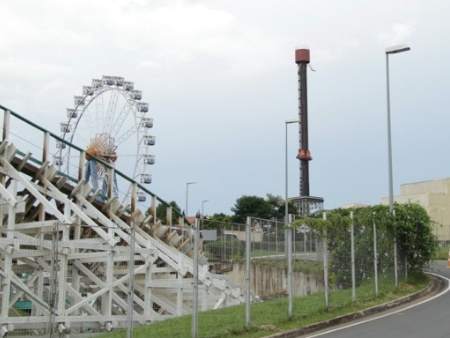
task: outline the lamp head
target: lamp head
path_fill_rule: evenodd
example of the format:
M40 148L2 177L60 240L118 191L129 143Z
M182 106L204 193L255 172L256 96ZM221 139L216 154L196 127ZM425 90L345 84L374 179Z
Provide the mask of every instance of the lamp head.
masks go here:
M395 54L410 51L411 48L409 46L405 45L395 45L397 46L393 46L386 48L385 52L387 53L385 54Z

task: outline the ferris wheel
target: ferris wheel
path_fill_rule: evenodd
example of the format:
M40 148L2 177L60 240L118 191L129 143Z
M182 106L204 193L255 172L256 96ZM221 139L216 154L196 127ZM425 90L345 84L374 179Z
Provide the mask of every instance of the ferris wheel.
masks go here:
M108 140L117 158L114 167L143 184L150 184L153 180L149 169L155 162L155 157L151 152L151 148L155 143L155 137L150 134L150 130L153 126L153 119L148 116L149 104L142 101L142 91L135 89L133 82L125 81L123 77L115 76L104 76L100 79L93 79L91 85L83 86L81 95L74 96L74 106L67 109L65 118L60 124L61 138L85 149L95 139L103 138ZM73 176L76 174L79 158L77 154L63 143L56 143L57 150L54 155L54 161L57 167L69 176ZM122 187L121 197L125 198L129 192L129 187ZM138 199L142 202L146 200L143 193L138 193Z

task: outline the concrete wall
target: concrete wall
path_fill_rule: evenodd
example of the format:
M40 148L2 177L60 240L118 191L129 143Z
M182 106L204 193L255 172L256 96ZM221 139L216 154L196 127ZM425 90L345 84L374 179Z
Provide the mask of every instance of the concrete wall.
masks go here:
M251 286L252 290L259 298L270 298L276 296L287 294L287 276L286 269L278 266L275 264L271 266L264 264L260 264L254 261L251 265ZM293 272L293 288L295 296L303 296L323 290L323 279L313 274L298 272ZM225 275L235 283L241 285L245 285L245 265L243 264L237 263L233 265L233 270Z

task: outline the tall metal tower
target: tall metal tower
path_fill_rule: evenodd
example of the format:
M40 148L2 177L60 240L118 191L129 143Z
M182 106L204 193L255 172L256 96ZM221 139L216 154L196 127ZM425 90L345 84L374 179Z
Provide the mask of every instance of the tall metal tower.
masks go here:
M308 112L307 89L307 66L310 61L310 49L298 49L295 53L295 61L298 67L299 115L299 149L297 157L300 162L300 178L299 187L300 197L310 196L309 171L309 163L312 159L309 148L308 135Z
M309 167L309 163L312 159L309 148L308 131L308 110L307 87L307 68L310 61L310 49L297 49L295 52L295 61L298 67L298 80L299 114L299 148L297 158L300 162L299 198L293 198L293 202L295 203L299 214L304 216L323 208L323 198L310 196Z

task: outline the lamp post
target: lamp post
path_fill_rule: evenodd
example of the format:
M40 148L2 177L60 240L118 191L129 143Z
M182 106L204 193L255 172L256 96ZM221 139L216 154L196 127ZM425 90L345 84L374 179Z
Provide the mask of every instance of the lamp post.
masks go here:
M202 219L205 215L204 208L205 204L209 202L209 200L202 200L201 203L201 213Z
M388 153L388 161L389 183L389 210L392 216L394 213L394 203L393 180L392 141L391 136L391 117L390 94L390 80L389 57L391 55L409 51L411 47L403 45L398 46L394 46L390 47L385 50L386 58L386 79L387 101L387 131ZM398 273L397 250L397 236L395 232L394 237L394 273L395 285L398 286Z
M185 216L188 217L189 215L188 207L189 193L189 186L198 183L193 181L191 182L187 182L186 185L186 190L185 207Z
M287 120L289 121L285 121L285 222L287 225L288 221L288 214L289 216L288 207L288 125L297 123L301 123L300 122L299 120Z
M292 273L292 230L289 218L288 203L288 125L296 123L299 123L299 120L290 120L285 122L285 224L288 225L287 234L285 242L287 238L287 252L288 278L287 282L288 286L288 317L291 318L292 316L292 300L293 296Z

